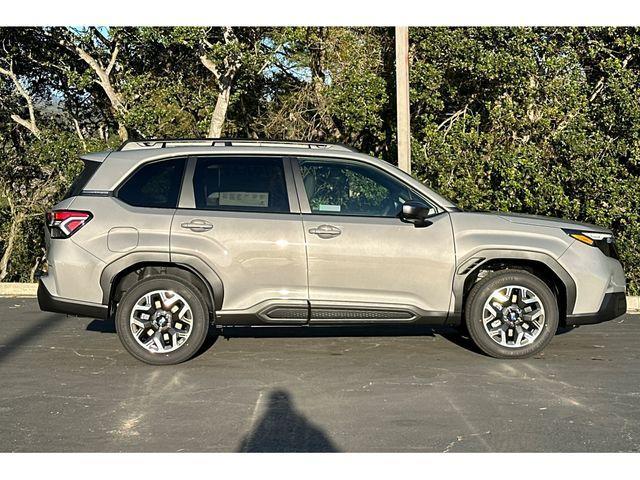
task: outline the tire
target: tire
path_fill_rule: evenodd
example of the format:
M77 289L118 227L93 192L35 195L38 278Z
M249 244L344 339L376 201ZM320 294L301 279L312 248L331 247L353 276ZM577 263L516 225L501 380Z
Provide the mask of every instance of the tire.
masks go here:
M142 280L124 294L117 307L115 318L116 330L123 346L133 356L143 362L154 365L172 365L186 361L197 353L205 341L209 328L209 318L207 304L198 289L176 276L168 275L153 275ZM141 344L148 343L148 348Z
M509 269L491 273L475 284L471 290L465 303L465 313L466 325L473 341L487 355L502 359L531 357L544 349L553 337L558 327L559 319L558 303L556 297L546 283L534 275L524 270Z

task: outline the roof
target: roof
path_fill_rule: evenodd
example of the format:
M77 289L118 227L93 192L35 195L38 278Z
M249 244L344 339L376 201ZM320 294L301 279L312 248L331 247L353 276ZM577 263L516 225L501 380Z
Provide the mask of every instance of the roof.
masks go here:
M291 140L271 140L249 139L217 138L205 138L201 139L157 139L135 140L124 142L117 151L140 150L182 147L250 147L293 148L322 149L358 152L357 150L346 145L334 143Z
M103 151L96 152L90 153L86 153L81 155L80 158L82 160L94 162L102 162L112 153L111 150L105 150Z

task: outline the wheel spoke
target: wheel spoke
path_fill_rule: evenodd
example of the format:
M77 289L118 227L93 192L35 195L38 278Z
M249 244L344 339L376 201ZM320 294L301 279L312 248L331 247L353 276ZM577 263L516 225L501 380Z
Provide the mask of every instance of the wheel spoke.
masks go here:
M185 304L178 314L178 318L186 322L190 322L191 321L186 318L185 319L185 315L190 312L190 309L188 305L186 304Z
M508 289L498 290L494 291L490 298L494 300L493 304L497 303L501 306L508 302L510 298L511 290L510 288L506 288Z
M141 321L135 318L131 318L131 323L136 326L140 328L140 329L144 329L145 325L144 322Z
M164 349L164 345L162 340L162 336L160 331L156 331L156 332L152 338L154 343L159 351L163 351Z

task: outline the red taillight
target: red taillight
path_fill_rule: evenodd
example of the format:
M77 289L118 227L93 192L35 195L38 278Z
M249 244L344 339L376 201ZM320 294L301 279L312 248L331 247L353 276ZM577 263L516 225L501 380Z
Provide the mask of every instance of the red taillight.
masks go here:
M46 214L47 225L49 229L52 238L67 238L71 236L83 226L91 220L92 214L86 211L64 210L55 210Z

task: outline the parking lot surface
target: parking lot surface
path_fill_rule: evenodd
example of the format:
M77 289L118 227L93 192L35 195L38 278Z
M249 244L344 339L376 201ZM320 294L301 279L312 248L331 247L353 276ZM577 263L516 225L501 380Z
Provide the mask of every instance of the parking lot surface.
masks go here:
M542 354L532 359L516 361L495 360L479 353L453 330L416 327L290 329L232 329L224 332L231 338L213 337L201 354L185 364L158 368L139 363L122 349L112 323L40 312L34 299L0 298L0 451L205 451L480 452L545 451L549 452L640 451L640 315L629 315L608 323L572 330L557 336Z

